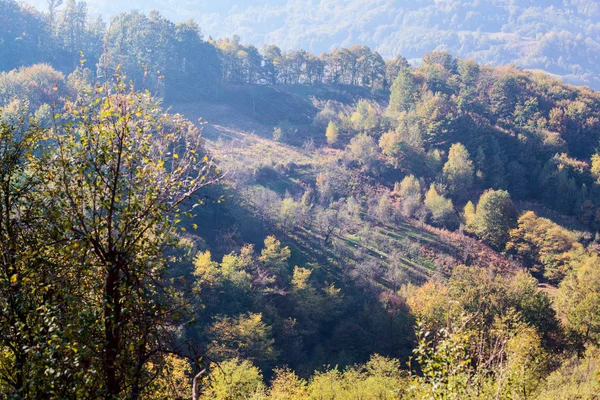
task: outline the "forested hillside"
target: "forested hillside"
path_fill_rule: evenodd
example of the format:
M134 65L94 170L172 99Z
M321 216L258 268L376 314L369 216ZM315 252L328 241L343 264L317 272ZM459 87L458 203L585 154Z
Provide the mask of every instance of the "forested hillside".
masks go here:
M401 0L326 0L312 1L308 7L304 0L205 1L197 0L176 3L157 0L124 2L111 0L89 4L93 14L108 17L133 8L148 12L154 9L161 10L169 19L182 22L192 17L201 24L205 33L214 37L240 36L243 41L259 46L276 43L286 51L302 48L317 54L358 43L370 46L386 58L394 58L399 54L417 62L425 53L435 50L447 50L458 56L496 65L515 63L523 68L540 69L562 76L570 83L587 84L599 89L597 55L600 42L597 26L600 22L600 6L596 0L492 0L469 1L449 0L442 1L426 0L415 1ZM46 1L34 0L34 4L41 10L47 7Z
M594 399L600 389L600 257L600 93L588 88L569 85L546 73L527 71L515 66L489 66L442 51L422 52L420 66L411 66L403 56L386 59L366 45L351 45L318 56L302 50L284 51L273 45L258 49L234 36L216 40L203 36L196 22L174 23L157 13L125 12L106 23L88 18L86 3L52 2L47 13L10 1L0 0L0 181L0 399L72 398L143 399Z

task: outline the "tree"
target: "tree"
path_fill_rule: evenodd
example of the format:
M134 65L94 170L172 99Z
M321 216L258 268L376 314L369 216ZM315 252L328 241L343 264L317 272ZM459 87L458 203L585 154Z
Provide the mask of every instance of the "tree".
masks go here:
M432 95L423 96L423 99L417 103L414 112L416 121L421 137L420 141L428 149L441 146L448 142L449 136L453 134L455 129L457 111L454 103L447 95L440 93L436 93Z
M272 381L269 390L269 399L276 400L301 400L306 399L308 395L307 390L307 382L303 379L299 378L295 373L287 368L283 369L275 369L275 377Z
M382 400L390 400L402 398L409 383L407 375L401 370L399 361L374 354L366 364L351 366L342 371L336 368L315 373L309 381L308 390L308 398L325 398L335 400L349 399Z
M458 71L461 77L461 80L466 87L474 87L479 77L481 70L480 66L472 59L467 59L465 60L458 60Z
M574 256L581 252L582 246L577 241L575 234L545 218L537 217L533 211L528 211L518 218L518 227L510 231L510 240L507 244L506 249L520 256L527 267L531 268L535 272L542 272L545 277L555 282L559 282L570 268L570 262Z
M198 24L192 20L175 24L173 35L175 39L173 45L176 51L176 58L168 70L169 74L165 75L166 85L166 91L165 95L168 100L190 101L196 99L200 96L210 96L215 94L220 84L221 72L221 63L216 49L211 43L205 42Z
M284 142L288 140L293 138L297 133L298 129L294 128L290 122L285 120L279 123L273 130L273 140Z
M586 342L590 342L596 344L600 343L600 256L597 254L585 254L580 259L576 260L572 263L572 269L560 284L556 300L559 309L566 319L565 326L569 329L579 334Z
M75 331L84 328L79 326L68 327L67 323L78 324L77 313L69 304L78 304L81 299L82 292L69 289L74 282L66 271L68 266L61 254L69 244L56 220L64 217L52 205L44 193L44 182L40 168L45 165L44 154L49 145L44 138L47 132L35 125L29 125L22 115L15 125L9 125L0 117L0 392L9 398L37 398L46 396L75 397L78 389L87 386L80 379L91 371L76 365L80 357L93 356L83 346L73 345ZM81 352L79 356L64 347L70 345Z
M339 129L337 125L332 121L330 121L327 126L326 132L325 137L326 135L327 143L330 145L337 143L339 135Z
M422 191L420 183L415 177L414 175L408 175L400 182L395 184L394 191L393 193L401 198L402 213L407 217L412 217L422 204Z
M451 200L444 197L438 193L434 185L432 184L426 194L424 203L431 215L431 222L435 225L447 228L448 229L456 229L458 226L458 220L452 204Z
M600 186L600 154L598 153L597 153L592 156L591 163L591 171L592 175L596 180L596 181Z
M352 123L353 128L357 131L362 132L370 132L376 129L379 123L378 116L374 107L367 100L361 99L358 103L356 109L352 114L350 118Z
M207 330L207 335L211 343L208 352L209 356L216 361L223 361L235 358L239 358L250 361L254 364L261 366L267 366L277 358L279 352L274 347L274 340L271 335L271 327L267 325L263 322L261 314L249 313L236 316L232 318L224 316L217 317L214 323L209 326Z
M450 399L473 398L477 392L477 378L476 373L471 364L469 349L474 333L458 323L454 323L448 328L443 328L434 336L422 326L417 327L417 345L413 352L414 358L422 372L421 376L415 377L415 384L411 389L413 395L417 398Z
M370 207L369 211L373 211L372 215L374 216L377 221L385 225L389 224L391 220L395 222L397 221L396 211L391 197L390 193L386 191L379 198L379 200Z
M165 358L164 366L162 366L162 371L158 368L149 368L149 373L156 373L157 377L148 388L146 396L150 399L177 399L188 398L190 390L193 372L189 362L185 358L172 354L168 354Z
M422 373L415 377L415 395L420 398L427 395L433 398L511 398L522 395L529 396L537 390L541 379L547 372L548 358L544 348L558 330L558 323L548 295L538 290L538 281L525 272L507 275L495 274L488 268L457 266L448 282L429 282L416 290L408 300L409 305L418 318L417 343L414 353Z
M394 81L398 76L401 69L411 67L405 57L404 59L400 54L393 59L385 61L386 72L384 88L387 89L391 86Z
M482 240L489 244L496 249L503 250L510 237L510 230L517 226L517 210L507 191L499 190L488 190L482 194L476 208L476 212L469 230Z
M61 12L56 29L56 38L60 47L70 54L71 68L77 65L79 60L79 53L87 50L85 42L86 40L87 4L84 2L77 2L74 0L67 0Z
M287 230L295 228L298 222L301 217L301 205L293 200L293 199L289 197L284 199L281 203L281 207L279 213L279 220L283 228Z
M468 201L463 210L463 219L466 226L469 227L473 222L476 211L474 204L470 201Z
M268 236L264 241L264 246L258 259L258 260L262 265L265 270L276 277L286 277L290 275L291 271L288 262L291 255L290 249L286 246L282 246L280 241L273 236Z
M79 338L79 342L92 346L97 352L97 357L91 361L102 379L100 392L112 399L122 396L127 391L129 397L137 398L150 380L143 370L149 362L160 364L161 353L170 334L167 328L166 311L176 299L164 287L162 279L166 265L162 253L164 246L168 246L181 218L181 204L204 187L213 182L215 171L200 144L200 135L194 125L177 116L166 115L150 96L129 91L125 83L119 80L107 94L103 95L107 88L69 103L65 106L64 123L52 132L52 139L56 144L45 173L47 195L56 202L56 206L62 213L62 219L56 222L77 246L73 248L72 258L82 260L77 266L77 275L95 278L82 284L81 290L89 292L94 300L86 311L94 315L93 323L81 330L91 336Z
M413 314L419 322L419 327L431 331L436 331L445 326L453 312L452 308L455 304L449 294L448 286L440 282L430 280L415 290L407 300L407 303Z
M54 24L55 17L59 7L63 4L63 0L47 0L48 8L48 17L50 26L53 26Z
M347 147L347 150L350 160L356 162L367 172L373 172L373 170L376 166L378 159L378 148L374 139L370 136L364 133L361 133L351 139L350 143Z
M64 75L47 64L38 64L27 67L23 67L6 73L0 72L0 107L6 106L10 104L17 104L19 108L27 106L27 111L32 115L36 113L41 108L48 107L48 104L54 104L59 107L62 106L64 97L70 94L71 90L67 85ZM19 111L17 110L14 115L9 115L5 109L3 117L8 118L15 117L15 125L19 125Z
M566 359L561 363L560 367L547 376L537 397L541 400L585 398L593 399L600 391L600 381L594 377L600 375L600 351L596 346L591 346L586 349L583 359L577 353Z
M453 269L452 275L448 283L448 291L454 306L458 307L459 312L473 315L472 326L478 330L485 332L494 329L494 321L500 318L510 317L535 328L547 343L557 331L559 325L549 296L538 289L538 281L528 273L524 271L508 274L495 273L487 268L458 266Z
M277 84L278 80L279 71L278 70L277 65L281 63L282 53L280 48L275 45L264 45L262 49L262 53L264 62L263 70L265 79L269 84L273 85Z
M19 3L13 0L5 0L0 3L0 26L1 24L0 37L0 70L7 71L24 66L29 66L37 63L50 62L54 56L55 47L52 40L53 35L47 20L45 16L28 5Z
M211 364L210 371L210 375L204 379L204 387L207 389L201 394L200 399L223 400L244 400L258 397L264 394L266 388L264 384L262 374L259 369L246 360L242 360L235 358L218 364L216 363Z
M448 159L443 168L443 175L449 189L450 193L458 199L463 199L467 198L473 183L473 174L474 172L473 163L470 159L469 151L460 143L456 143L451 146L449 153Z
M147 16L135 11L130 13L123 13L113 18L106 34L104 51L99 62L98 75L103 77L106 72L111 76L118 69L134 82L138 89L143 88L170 98L194 99L201 94L213 93L219 83L222 69L224 77L243 82L255 78L258 53L256 49L239 49L239 42L219 41L215 46L225 55L220 62L214 45L203 42L198 25L192 21L175 24L162 17L158 12L154 11Z
M415 96L417 91L417 87L412 74L410 67L402 67L395 79L391 87L390 98L387 111L390 115L397 116L400 112L405 111L412 107L415 100Z
M449 72L454 74L458 72L458 66L457 59L452 56L446 51L433 51L424 55L423 60L423 64L435 65L433 64L439 65Z
M341 199L330 204L329 208L320 209L317 211L315 219L315 227L321 236L326 244L331 237L339 232L349 231L356 228L357 224L361 221L360 216L360 205L352 198L347 199Z

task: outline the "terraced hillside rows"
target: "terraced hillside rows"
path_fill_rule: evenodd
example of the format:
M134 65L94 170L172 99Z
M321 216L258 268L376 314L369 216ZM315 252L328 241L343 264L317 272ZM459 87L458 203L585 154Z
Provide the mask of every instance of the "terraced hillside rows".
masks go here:
M459 232L452 233L429 226L418 220L391 217L387 224L374 215L374 200L382 190L382 185L363 172L346 170L348 180L341 183L348 188L348 197L335 200L334 213L328 212L319 204L318 183L325 170L340 168L341 150L322 146L323 131L310 121L299 119L303 123L291 124L292 138L286 143L272 139L277 124L276 116L282 106L291 115L296 115L289 107L297 107L303 112L327 100L316 96L333 97L339 91L323 88L311 92L307 86L278 88L283 104L271 102L267 111L258 111L255 119L252 111L241 106L241 102L208 102L173 105L173 109L192 120L201 118L206 146L217 160L225 176L212 198L224 198L224 202L210 204L197 219L211 222L200 227L200 233L211 249L219 249L216 254L225 254L248 242L260 245L265 236L274 234L293 249L293 258L299 264L307 262L316 263L329 270L341 280L350 279L384 290L398 291L403 281L422 282L437 274L447 275L455 265L465 264L485 267L492 264L501 269L515 268L511 262L484 244ZM355 98L336 96L352 107ZM372 99L375 105L381 98L376 95Z

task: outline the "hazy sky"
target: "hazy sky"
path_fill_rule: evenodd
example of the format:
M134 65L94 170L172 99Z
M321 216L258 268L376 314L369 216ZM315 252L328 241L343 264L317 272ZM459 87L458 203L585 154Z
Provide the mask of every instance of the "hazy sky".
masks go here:
M266 3L270 5L279 5L285 3L287 0L171 0L90 0L86 3L91 14L101 14L107 17L117 14L124 11L129 11L135 9L146 12L156 9L170 19L177 21L181 21L193 18L199 20L210 18L224 18L227 14L238 12L250 6L260 6ZM47 0L31 0L26 2L32 4L39 9L44 11L47 7Z

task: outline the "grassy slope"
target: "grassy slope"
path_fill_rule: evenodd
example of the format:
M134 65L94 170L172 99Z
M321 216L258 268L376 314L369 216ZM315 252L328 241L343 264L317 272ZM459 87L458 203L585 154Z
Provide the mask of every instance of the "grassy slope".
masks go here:
M320 135L309 123L317 112L311 102L331 98L351 104L361 96L379 102L384 96L363 90L356 93L349 93L340 88L296 86L274 88L260 87L227 88L219 101L172 105L174 110L193 120L200 117L208 123L203 127L206 145L220 162L231 181L244 174L252 175L251 185L263 185L283 196L286 192L301 196L305 188L313 184L320 165L329 158L335 156L335 152L327 150L304 151L298 147L272 141L273 126L285 116L299 128L299 134ZM297 263L313 262L340 272L351 266L369 262L401 269L409 280L420 283L437 272L445 274L455 265L464 263L485 266L492 263L508 269L512 267L505 259L482 244L459 233L450 234L415 221L406 221L390 226L373 225L366 233L344 234L327 243L316 233L307 228L285 231L262 223L245 197L243 188L224 185L220 190L229 199L225 204L213 205L200 220L205 226L201 233L212 246L221 247L224 254L235 247L232 242L252 242L258 244L267 234L274 234L292 247ZM256 172L263 165L287 167L265 176ZM386 271L380 270L376 280L378 285L387 286ZM233 244L230 248L226 246L224 237ZM345 254L344 259L340 260L338 254ZM251 103L260 105L255 110Z

